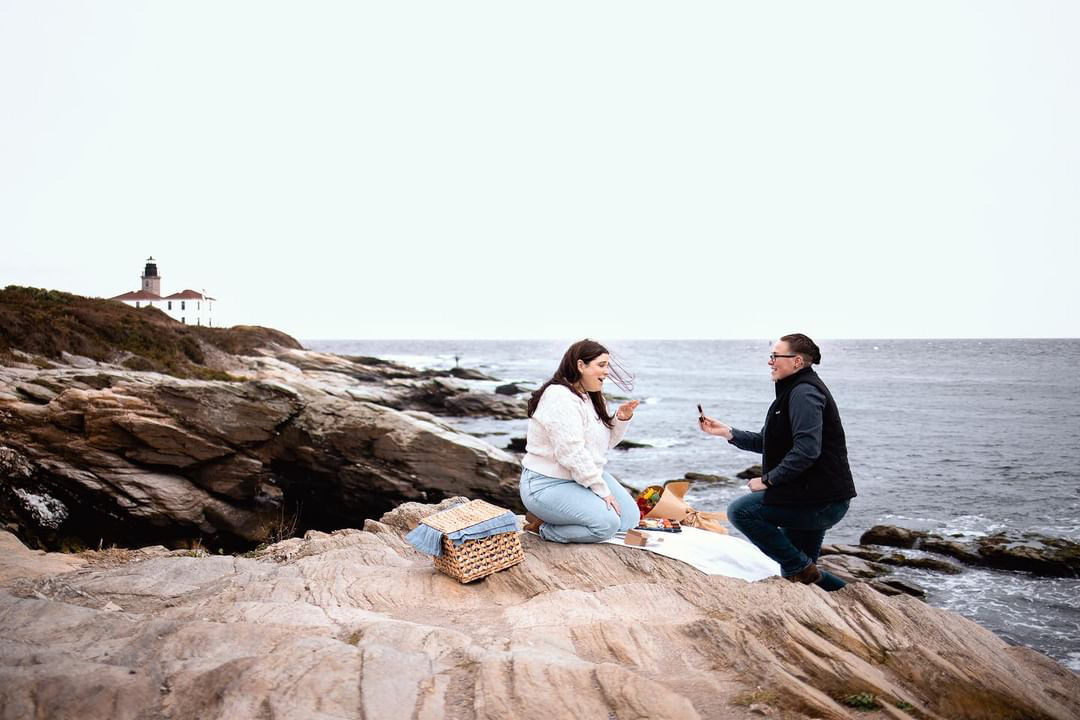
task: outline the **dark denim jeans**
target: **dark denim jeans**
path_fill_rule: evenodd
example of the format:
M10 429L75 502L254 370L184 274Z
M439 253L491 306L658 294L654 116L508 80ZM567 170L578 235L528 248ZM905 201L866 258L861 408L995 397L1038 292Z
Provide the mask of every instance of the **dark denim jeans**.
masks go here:
M731 523L765 554L780 564L783 576L795 575L817 560L826 530L834 526L845 516L850 500L814 505L767 505L763 504L764 492L755 492L738 498L728 505L728 515ZM817 585L828 591L838 590L846 585L843 580L823 570Z

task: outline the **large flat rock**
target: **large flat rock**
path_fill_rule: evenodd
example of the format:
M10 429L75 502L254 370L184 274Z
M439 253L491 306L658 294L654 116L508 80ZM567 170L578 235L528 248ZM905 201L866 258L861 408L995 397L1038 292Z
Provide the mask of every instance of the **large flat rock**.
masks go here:
M0 584L0 718L40 717L120 720L153 717L243 720L261 718L499 719L514 718L756 718L761 711L788 718L863 718L842 698L870 692L890 709L882 717L953 720L1017 717L1070 719L1080 716L1080 678L1037 652L1012 646L972 622L907 597L887 598L860 582L833 594L775 579L754 583L704 575L674 560L613 546L561 546L524 535L525 562L467 586L434 571L430 560L404 543L402 534L437 506L409 503L364 527L286 540L249 557L146 554L114 568L91 564L60 575L17 577Z

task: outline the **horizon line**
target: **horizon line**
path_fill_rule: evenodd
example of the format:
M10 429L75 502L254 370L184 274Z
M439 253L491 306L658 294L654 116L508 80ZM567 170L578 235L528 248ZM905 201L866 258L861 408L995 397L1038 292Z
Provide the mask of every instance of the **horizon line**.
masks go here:
M349 341L382 342L421 341L458 342L554 341L565 341L568 337L428 337L416 336L414 337L338 337L296 338L302 342L332 342ZM1080 340L1080 336L1062 336L911 336L821 337L822 341L881 341L914 340L973 341L1030 340ZM675 342L752 341L770 342L772 338L762 337L617 337L602 340L614 342Z

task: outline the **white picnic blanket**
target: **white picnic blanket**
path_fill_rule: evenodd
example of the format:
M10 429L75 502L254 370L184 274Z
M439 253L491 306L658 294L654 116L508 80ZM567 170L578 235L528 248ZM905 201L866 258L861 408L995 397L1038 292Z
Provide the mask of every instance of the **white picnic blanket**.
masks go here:
M682 561L709 575L721 575L753 581L780 574L780 566L764 554L754 545L741 539L684 525L682 532L676 533L653 531L641 531L648 536L648 544L644 546L624 545L624 533L604 542L652 552Z

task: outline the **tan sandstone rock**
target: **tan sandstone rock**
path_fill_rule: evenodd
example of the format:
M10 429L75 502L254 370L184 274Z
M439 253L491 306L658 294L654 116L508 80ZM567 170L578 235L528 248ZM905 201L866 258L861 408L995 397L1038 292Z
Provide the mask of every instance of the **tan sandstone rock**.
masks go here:
M612 545L561 546L524 535L525 562L467 586L434 571L430 559L410 549L401 534L438 507L409 503L358 530L317 533L279 543L253 557L154 555L112 568L89 566L56 577L12 579L0 586L0 718L229 718L350 718L411 719L700 718L866 718L840 701L849 695L872 692L885 707L880 717L958 720L981 718L1073 718L1080 714L1080 678L1034 651L1010 646L974 623L907 597L887 598L860 583L834 594L773 579L757 583L704 575L678 561Z

